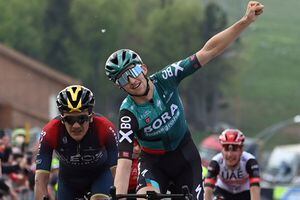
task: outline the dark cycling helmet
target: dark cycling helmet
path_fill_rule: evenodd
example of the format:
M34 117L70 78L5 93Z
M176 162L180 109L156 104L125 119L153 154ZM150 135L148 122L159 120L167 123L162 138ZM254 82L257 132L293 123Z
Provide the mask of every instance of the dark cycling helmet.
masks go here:
M135 52L131 50L127 49L121 49L111 54L107 60L105 66L106 75L109 79L110 80L114 82L116 81L116 77L125 69L132 64L143 64L143 63L139 55Z
M241 131L237 129L227 129L223 131L219 137L219 140L222 145L227 144L239 145L243 145L244 141L245 141L245 137Z
M92 92L87 88L80 85L72 85L67 87L58 93L57 97L57 101L56 99L57 106L61 114L63 114L63 112L81 112L86 109L88 109L89 113L91 113L93 109L95 102L94 96Z

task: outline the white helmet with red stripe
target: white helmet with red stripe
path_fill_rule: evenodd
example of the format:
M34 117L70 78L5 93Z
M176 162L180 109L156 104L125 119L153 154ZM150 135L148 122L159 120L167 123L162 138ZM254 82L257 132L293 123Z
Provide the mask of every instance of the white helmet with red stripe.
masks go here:
M222 145L227 144L239 145L243 145L244 141L245 141L245 137L243 133L240 130L236 129L227 129L223 131L219 137L219 141Z

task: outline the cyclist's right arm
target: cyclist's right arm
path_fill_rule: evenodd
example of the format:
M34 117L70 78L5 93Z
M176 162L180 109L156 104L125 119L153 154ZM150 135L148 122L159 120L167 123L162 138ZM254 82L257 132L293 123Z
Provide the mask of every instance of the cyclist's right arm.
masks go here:
M213 198L213 188L209 187L205 187L204 190L204 200L212 200Z
M204 199L207 200L212 200L214 196L213 197L213 193L216 181L217 181L217 177L219 173L220 168L218 162L214 160L212 160L209 165L208 168L208 173L206 179L205 177L204 190Z
M117 164L116 175L115 179L114 184L116 188L116 194L126 194L128 189L130 174L131 172L132 160L129 159L119 158Z
M53 150L56 145L55 140L56 142L58 130L57 125L61 122L57 120L52 120L44 127L41 133L39 141L39 147L37 156L36 161L35 187L34 190L35 200L42 200L44 196L48 196L47 188L47 184L48 186L51 165L52 157Z
M34 187L35 200L43 200L43 197L48 196L47 187L49 181L49 177L50 173L47 171L41 170L37 170L35 176L35 189Z
M116 188L116 194L126 194L128 190L129 180L131 172L132 160L133 147L134 141L134 133L138 131L138 123L136 118L131 112L126 109L124 109L120 111L119 123L118 142L118 160L115 179L114 184Z

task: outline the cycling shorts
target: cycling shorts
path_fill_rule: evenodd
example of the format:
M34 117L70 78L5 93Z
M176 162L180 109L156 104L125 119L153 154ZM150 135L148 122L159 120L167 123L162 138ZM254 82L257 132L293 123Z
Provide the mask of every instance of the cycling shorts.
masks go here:
M138 181L137 191L142 188L150 185L154 187L159 189L161 193L166 193L167 189L171 182L176 187L171 190L175 193L182 193L182 186L187 185L195 198L203 200L202 176L201 159L198 151L189 133L187 133L185 137L176 150L164 153L163 155L151 154L146 153L142 151L140 158L140 165Z

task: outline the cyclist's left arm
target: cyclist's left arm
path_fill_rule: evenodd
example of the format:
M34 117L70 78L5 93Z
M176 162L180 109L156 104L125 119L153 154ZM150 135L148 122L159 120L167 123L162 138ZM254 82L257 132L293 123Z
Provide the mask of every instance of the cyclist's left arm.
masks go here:
M250 1L248 4L247 10L244 17L243 17L238 21L234 24L223 31L217 34L207 41L203 48L199 51L196 54L196 55L202 66L209 62L211 60L215 57L222 53L229 45L235 41L238 37L250 24L256 20L257 16L261 14L263 11L263 5L255 1Z
M260 200L260 190L261 190L259 186L251 186L250 189L251 200Z
M260 179L259 166L256 160L257 159L252 158L247 161L246 166L247 173L249 174L250 188L251 200L260 200Z
M52 120L44 127L40 135L39 143L39 147L36 159L35 187L34 189L35 199L37 200L41 200L44 196L48 196L47 185L48 185L51 167L52 155L58 137L58 132L59 130L57 124L61 123L60 121L56 120Z
M204 199L207 200L212 200L213 198L213 193L217 179L218 173L219 175L220 168L218 162L214 160L210 160L212 161L209 163L207 176L205 177L204 188Z
M49 171L41 170L37 170L35 174L35 181L34 192L35 200L41 200L44 196L48 196L48 192L47 187L49 180L50 173Z
M214 189L210 187L205 187L204 190L204 200L212 200L213 198L213 193Z
M102 127L104 130L106 136L105 137L105 146L108 154L107 165L110 166L111 171L113 175L114 177L115 175L115 171L117 163L117 157L118 153L117 146L117 141L116 129L113 123L107 119L105 117L103 121Z
M192 74L200 68L201 68L201 66L195 54L184 59L171 64L167 66L153 75L155 76L166 84L169 84L170 87L177 87L180 82L185 78Z

